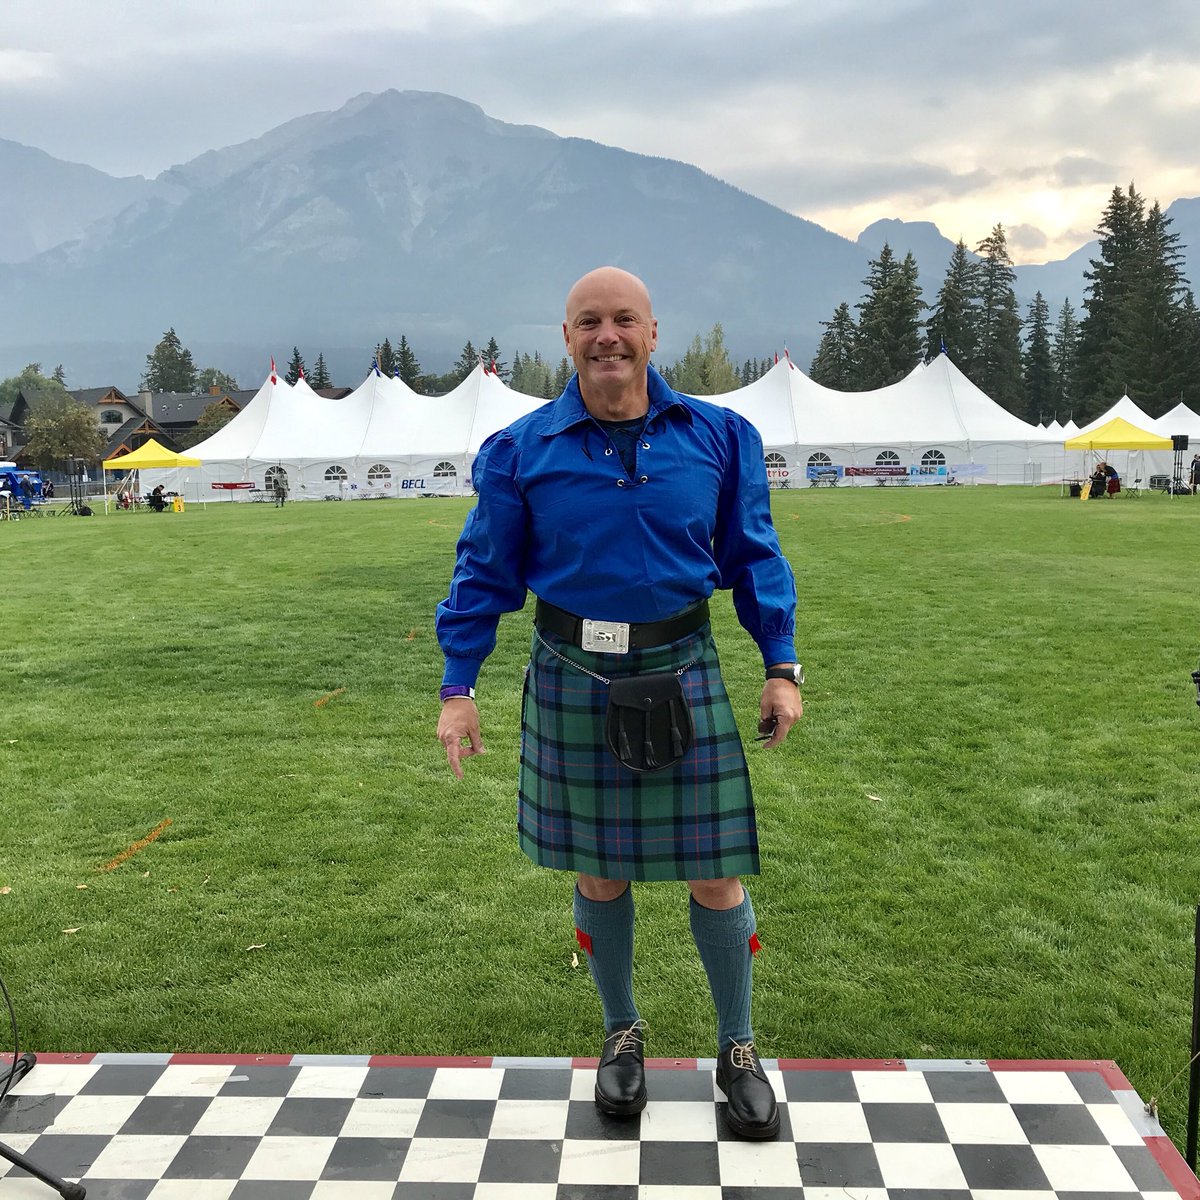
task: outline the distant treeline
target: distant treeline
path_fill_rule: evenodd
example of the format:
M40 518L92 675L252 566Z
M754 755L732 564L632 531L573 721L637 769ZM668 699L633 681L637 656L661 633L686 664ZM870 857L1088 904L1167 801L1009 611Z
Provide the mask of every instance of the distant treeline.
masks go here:
M1035 423L1053 418L1083 422L1103 412L1126 392L1149 414L1156 417L1182 401L1193 408L1200 399L1200 315L1182 269L1183 251L1157 201L1149 208L1131 183L1127 193L1115 188L1099 224L1100 258L1091 260L1081 319L1065 297L1052 329L1051 307L1038 291L1022 320L1013 288L1015 277L1003 226L997 225L971 256L959 240L933 306L924 303L912 253L899 262L887 244L871 263L856 321L848 302L841 303L827 322L810 373L815 381L838 390L859 391L887 386L943 350L985 393L1016 415Z

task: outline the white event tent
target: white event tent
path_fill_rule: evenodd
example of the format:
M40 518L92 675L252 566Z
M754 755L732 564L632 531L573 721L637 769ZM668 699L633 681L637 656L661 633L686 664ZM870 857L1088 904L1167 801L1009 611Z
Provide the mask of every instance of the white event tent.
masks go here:
M1126 393L1103 414L1081 427L1077 432L1083 436L1118 418L1123 419L1136 428L1165 437L1186 433L1194 444L1200 436L1200 418L1181 402L1162 417L1155 419L1143 411ZM1146 483L1152 475L1170 476L1173 470L1173 451L1168 450L1144 450L1110 451L1106 457L1126 482L1138 479ZM1074 452L1072 463L1079 463L1080 468L1072 473L1083 475L1083 452Z
M513 391L481 366L451 393L438 397L419 396L400 381L371 372L356 391L341 399L321 398L303 380L291 387L273 373L241 413L215 434L189 451L203 462L175 484L189 500L265 498L281 472L291 499L360 499L394 496L469 494L473 458L487 436L546 402ZM786 358L748 387L709 399L747 416L763 437L769 475L774 485L796 487L819 483L872 484L883 481L925 484L1054 482L1064 476L1067 459L1061 432L1039 429L1010 414L966 378L944 354L887 388L846 394L818 385Z

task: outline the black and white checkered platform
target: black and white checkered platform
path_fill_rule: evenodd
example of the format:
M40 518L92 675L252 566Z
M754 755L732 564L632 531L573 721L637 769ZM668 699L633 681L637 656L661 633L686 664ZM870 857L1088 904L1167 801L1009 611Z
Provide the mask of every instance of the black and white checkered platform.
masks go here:
M638 1119L616 1120L599 1115L593 1103L594 1060L261 1056L45 1055L0 1106L0 1140L52 1171L85 1185L92 1200L880 1200L1200 1200L1200 1184L1112 1062L772 1061L764 1063L784 1109L779 1140L751 1144L731 1138L723 1126L711 1059L648 1063L649 1106ZM0 1200L48 1200L55 1193L0 1159Z

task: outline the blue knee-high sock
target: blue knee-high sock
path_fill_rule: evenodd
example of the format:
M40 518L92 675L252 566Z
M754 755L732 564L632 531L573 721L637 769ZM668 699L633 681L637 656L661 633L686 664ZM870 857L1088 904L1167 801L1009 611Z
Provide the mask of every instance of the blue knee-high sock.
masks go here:
M717 1013L719 1049L725 1050L735 1041L745 1044L753 1039L751 1020L751 992L753 956L750 941L756 930L755 916L748 892L744 892L743 902L730 910L714 910L703 907L692 898L690 904L690 920L693 936L706 972Z
M595 901L584 896L576 886L574 897L574 917L577 929L583 936L580 941L587 954L590 970L602 1002L606 1032L640 1019L632 993L634 906L631 887L627 886L621 895L610 901Z

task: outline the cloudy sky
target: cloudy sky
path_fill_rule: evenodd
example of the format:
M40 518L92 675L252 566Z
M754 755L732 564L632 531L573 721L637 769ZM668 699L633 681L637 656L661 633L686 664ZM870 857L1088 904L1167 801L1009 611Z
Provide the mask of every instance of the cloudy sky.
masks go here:
M247 140L294 116L339 107L358 92L408 88L446 92L480 104L490 116L687 162L849 238L883 216L929 221L972 245L1002 221L1018 263L1060 258L1088 239L1113 185L1130 183L1165 207L1178 196L1200 196L1200 7L1192 0L958 0L793 0L611 0L603 5L539 0L73 0L6 0L0 10L0 136L117 174L152 174L213 148Z

